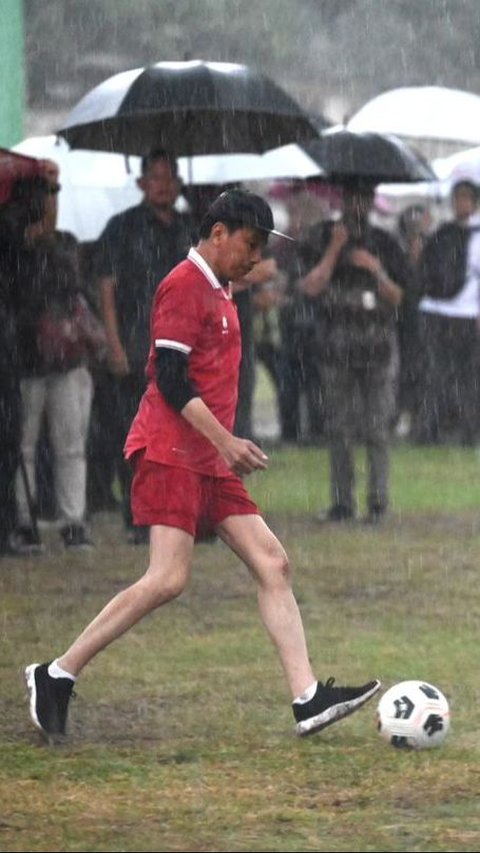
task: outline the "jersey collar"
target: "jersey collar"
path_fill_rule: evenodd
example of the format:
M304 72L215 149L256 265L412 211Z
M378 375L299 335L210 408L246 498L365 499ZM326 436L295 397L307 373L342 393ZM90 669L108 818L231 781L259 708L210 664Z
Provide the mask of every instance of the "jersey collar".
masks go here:
M189 251L187 257L191 261L199 268L208 280L214 289L220 289L227 299L231 299L231 286L229 283L228 288L224 288L220 283L215 274L209 265L196 249L192 247Z

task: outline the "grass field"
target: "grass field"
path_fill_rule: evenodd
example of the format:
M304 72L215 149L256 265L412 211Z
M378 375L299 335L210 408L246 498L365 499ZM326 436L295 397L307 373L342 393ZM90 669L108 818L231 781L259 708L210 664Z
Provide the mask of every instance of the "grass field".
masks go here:
M395 447L392 462L392 516L382 527L321 525L315 515L328 504L328 461L324 449L271 450L269 470L250 479L250 489L291 555L296 593L304 616L312 659L320 679L334 674L340 682L359 683L377 675L385 688L409 677L436 683L450 699L453 727L440 749L415 752L398 751L381 740L375 728L375 700L355 715L313 738L295 739L289 700L278 662L258 619L254 590L244 567L222 544L198 546L192 583L182 598L150 617L102 654L83 674L71 710L69 739L62 747L47 748L29 723L21 674L24 664L57 655L112 594L136 578L146 565L147 549L125 546L119 516L106 513L95 516L91 528L98 547L91 554L64 554L55 531L46 532L48 551L41 557L0 562L2 656L0 706L0 851L480 851L480 737L479 634L480 458L470 449ZM359 505L363 509L364 461L359 451Z

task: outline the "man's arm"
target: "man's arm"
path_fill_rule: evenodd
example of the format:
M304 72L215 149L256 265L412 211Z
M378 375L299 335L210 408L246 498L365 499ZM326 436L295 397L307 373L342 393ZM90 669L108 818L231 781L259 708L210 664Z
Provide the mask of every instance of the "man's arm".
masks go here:
M130 371L128 359L120 338L118 319L115 296L116 284L116 279L112 276L101 276L99 280L100 309L102 319L106 333L108 349L108 361L111 372L117 376L126 376Z
M157 384L167 403L181 415L214 446L230 468L238 474L247 474L257 469L266 469L267 456L251 441L233 436L227 429L223 427L199 396L188 375L188 358L185 353L173 347L156 347L156 376Z
M352 251L350 257L352 264L360 268L365 269L372 273L376 280L378 294L394 307L398 307L402 303L404 296L404 290L388 275L379 258L372 254L366 249L357 248Z
M236 437L222 426L200 397L194 397L181 409L181 415L199 432L212 443L229 467L237 474L248 474L257 469L267 469L268 458L259 447L249 440Z
M321 259L299 283L299 288L306 296L313 297L319 296L327 287L331 279L333 271L337 263L341 251L348 239L348 233L343 223L336 223L332 229L331 237L326 249Z

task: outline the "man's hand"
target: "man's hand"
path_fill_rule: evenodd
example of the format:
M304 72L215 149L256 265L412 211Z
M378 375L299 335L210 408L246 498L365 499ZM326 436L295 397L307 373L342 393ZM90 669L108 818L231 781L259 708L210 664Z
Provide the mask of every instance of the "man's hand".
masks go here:
M241 475L246 475L251 473L256 470L263 470L267 468L268 464L268 458L259 447L249 440L230 435L226 441L218 448L225 461L234 473Z
M350 254L350 260L353 266L364 269L372 273L373 275L378 276L382 270L382 266L380 260L365 248L353 248Z

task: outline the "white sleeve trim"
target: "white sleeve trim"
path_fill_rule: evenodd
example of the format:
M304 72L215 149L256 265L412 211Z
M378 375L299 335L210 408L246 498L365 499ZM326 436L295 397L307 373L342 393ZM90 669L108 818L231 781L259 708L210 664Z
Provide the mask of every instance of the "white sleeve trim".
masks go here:
M173 341L168 339L155 339L154 346L155 344L155 348L170 348L181 352L187 355L189 355L193 348L189 346L177 341Z

